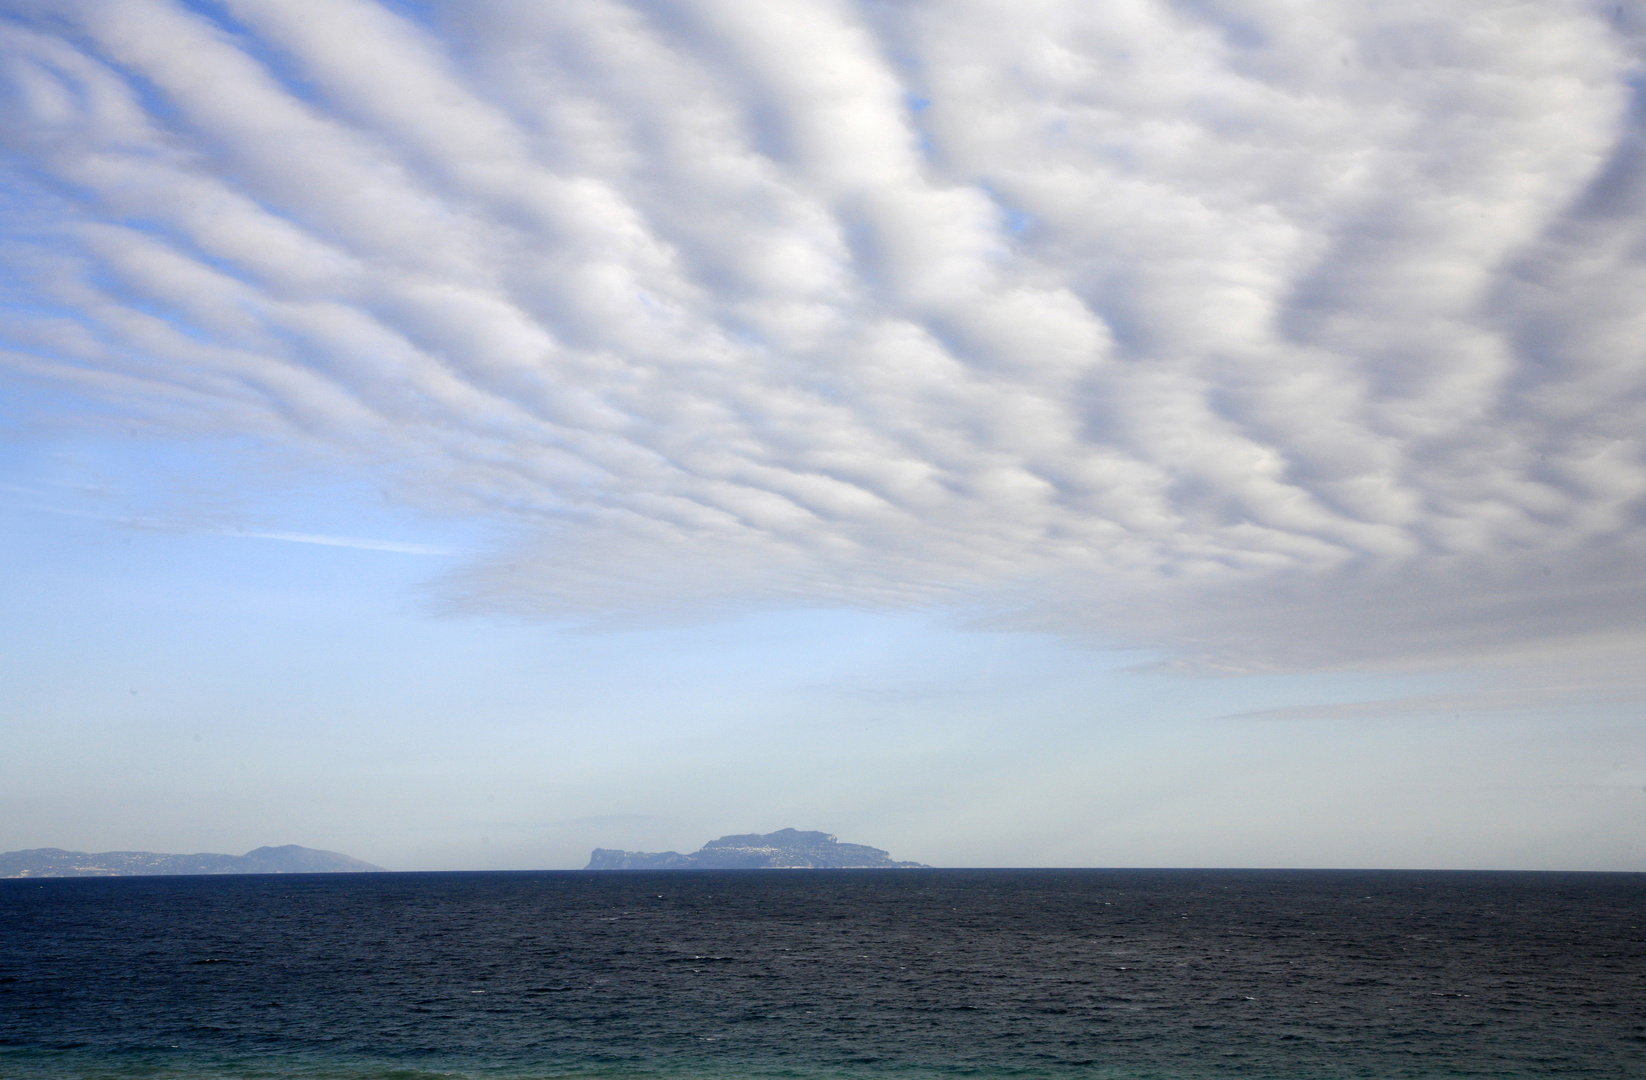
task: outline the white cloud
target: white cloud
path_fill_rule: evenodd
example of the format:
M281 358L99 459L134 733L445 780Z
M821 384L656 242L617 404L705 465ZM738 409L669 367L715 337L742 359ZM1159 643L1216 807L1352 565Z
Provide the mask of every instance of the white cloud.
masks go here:
M1639 635L1646 384L1639 31L1624 13L1583 3L1023 3L480 3L437 7L426 23L369 0L236 0L193 8L161 0L90 0L72 5L13 3L2 33L10 307L0 328L6 367L193 429L232 430L389 474L408 502L508 521L523 541L451 579L453 604L554 616L647 618L723 604L945 605L1235 666L1316 666L1509 651Z
M64 507L43 503L25 504L35 512L105 521L128 529L188 533L249 539L260 539L406 554L456 556L464 554L461 550L425 543L276 530L249 529L242 527L228 528L195 521L124 517L119 515ZM0 485L1 489L28 496L39 494L14 485Z
M266 539L290 542L409 554L449 556L459 553L449 548L420 543L320 534L286 532L282 531L224 531L218 535L238 536L253 539Z

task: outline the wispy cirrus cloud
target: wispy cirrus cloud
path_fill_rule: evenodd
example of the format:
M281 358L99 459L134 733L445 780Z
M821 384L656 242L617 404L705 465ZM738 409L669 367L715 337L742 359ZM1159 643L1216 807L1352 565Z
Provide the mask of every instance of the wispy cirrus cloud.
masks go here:
M406 554L441 556L455 556L463 553L448 547L412 542L356 537L282 531L267 531L225 530L215 535L236 536L252 539L260 539Z
M90 0L72 5L14 2L4 19L8 369L189 430L230 430L387 475L407 502L506 521L520 540L448 580L454 605L584 619L757 603L943 606L1232 666L1315 666L1510 652L1584 636L1639 637L1646 420L1640 29L1632 12L1580 3L1221 5L1215 3L977 4L479 2L412 13L368 0Z
M268 540L419 555L457 556L467 554L460 549L427 543L325 534L226 526L211 521L137 517L61 506L46 502L34 502L28 507L40 513L93 519L132 529ZM38 494L12 485L0 485L2 489L26 495Z
M1646 691L1637 686L1619 686L1600 688L1584 683L1492 690L1437 693L1394 699L1271 708L1231 714L1217 718L1224 720L1355 720L1449 714L1455 716L1462 714L1568 706L1577 701L1588 705L1646 702Z

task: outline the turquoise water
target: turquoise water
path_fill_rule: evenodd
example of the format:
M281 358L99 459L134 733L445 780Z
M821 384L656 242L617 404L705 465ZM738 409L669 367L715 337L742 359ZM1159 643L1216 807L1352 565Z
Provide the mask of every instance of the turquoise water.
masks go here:
M1646 1076L1646 875L1176 871L659 872L655 873L423 874L0 881L0 1077L475 1080L696 1078L824 1080L983 1077L1107 1080Z
M413 1067L382 1061L305 1060L301 1058L242 1059L233 1057L169 1058L151 1051L111 1058L108 1054L87 1054L75 1051L20 1051L0 1048L0 1075L17 1080L43 1080L72 1077L88 1080L699 1080L848 1080L869 1075L897 1077L901 1080L951 1080L981 1076L1031 1080L1068 1074L1030 1069L938 1070L903 1067L888 1070L816 1069L775 1069L704 1062L696 1065L661 1064L640 1068L587 1064L579 1067L455 1065L445 1068ZM1192 1080L1207 1073L1142 1071L1095 1067L1079 1073L1094 1080ZM1287 1073L1275 1077L1303 1075Z
M1053 1080L1075 1074L1092 1080L1197 1080L1230 1074L1215 1064L1184 1070L1091 1065L1075 1072L1001 1067L978 1069L924 1069L915 1067L807 1069L777 1069L725 1062L677 1063L630 1066L486 1065L472 1062L441 1067L412 1067L387 1061L307 1060L300 1058L245 1059L232 1057L170 1058L151 1052L116 1056L68 1051L44 1052L0 1049L0 1075L10 1080L276 1080L862 1080L867 1077L894 1077L898 1080L958 1080L987 1077L1005 1080ZM1277 1064L1234 1074L1264 1080L1382 1077L1442 1078L1471 1077L1527 1078L1565 1075L1565 1070L1533 1067L1511 1071L1492 1069L1452 1071L1400 1066L1379 1069L1345 1063L1340 1066L1287 1067ZM1643 1075L1635 1070L1616 1073L1622 1077Z

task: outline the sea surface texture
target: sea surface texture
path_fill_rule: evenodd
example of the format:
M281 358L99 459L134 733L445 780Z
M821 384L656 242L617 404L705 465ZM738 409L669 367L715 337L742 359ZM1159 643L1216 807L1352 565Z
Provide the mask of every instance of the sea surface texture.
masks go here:
M1393 872L847 870L318 875L0 881L0 1077L351 1078L703 1077L1026 1077L1155 1078L1646 1077L1646 875Z

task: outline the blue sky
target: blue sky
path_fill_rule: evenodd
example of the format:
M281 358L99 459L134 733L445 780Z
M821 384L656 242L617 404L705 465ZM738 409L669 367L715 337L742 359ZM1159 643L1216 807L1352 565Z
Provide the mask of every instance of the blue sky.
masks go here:
M0 847L233 851L296 841L402 869L573 867L595 846L690 850L720 833L815 827L936 865L1452 866L1641 869L1646 860L1643 640L1646 391L1639 15L1611 4L1410 4L1102 5L755 3L381 6L368 0L13 2L0 9L5 260L0 263L0 606Z

